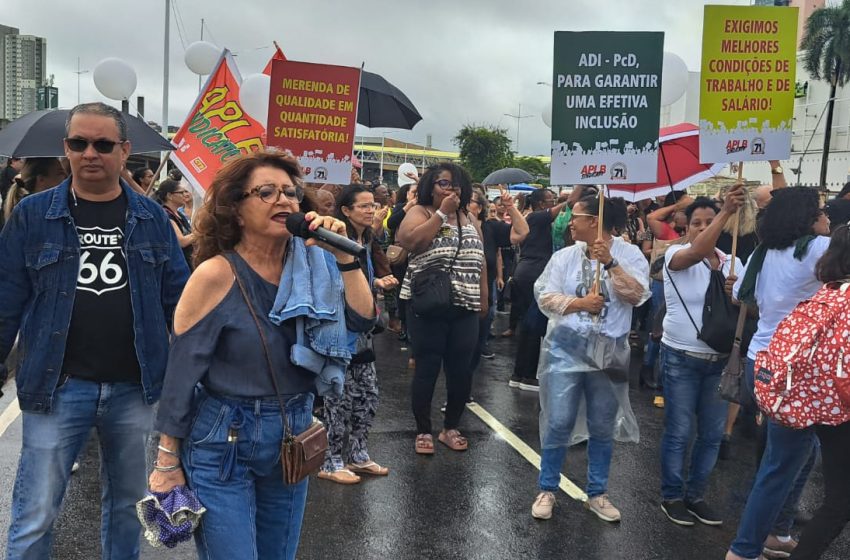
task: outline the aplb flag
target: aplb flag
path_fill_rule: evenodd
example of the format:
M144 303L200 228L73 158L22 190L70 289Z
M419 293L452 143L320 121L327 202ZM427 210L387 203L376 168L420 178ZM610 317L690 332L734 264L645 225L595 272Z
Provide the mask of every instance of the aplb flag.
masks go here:
M241 77L232 56L228 50L224 50L222 56L192 108L187 119L178 131L173 140L178 149L172 153L172 159L191 185L203 195L210 186L217 172L229 158L263 149L264 126L253 119L242 109L239 100Z

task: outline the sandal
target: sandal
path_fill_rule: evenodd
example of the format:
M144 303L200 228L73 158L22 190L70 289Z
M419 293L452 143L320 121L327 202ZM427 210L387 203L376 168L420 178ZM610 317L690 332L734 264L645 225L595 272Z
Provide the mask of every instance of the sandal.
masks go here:
M350 470L346 469L342 469L334 471L326 471L320 470L318 473L318 478L328 480L344 485L352 485L360 482L361 478Z
M466 438L461 435L459 431L455 429L444 430L438 435L438 440L454 451L465 451L468 447L468 442Z
M349 463L346 468L352 472L358 474L367 474L377 476L387 476L389 473L389 469L378 464L371 460L361 464L353 463Z
M415 445L415 450L417 454L431 455L434 454L433 438L431 434L420 434L416 436Z

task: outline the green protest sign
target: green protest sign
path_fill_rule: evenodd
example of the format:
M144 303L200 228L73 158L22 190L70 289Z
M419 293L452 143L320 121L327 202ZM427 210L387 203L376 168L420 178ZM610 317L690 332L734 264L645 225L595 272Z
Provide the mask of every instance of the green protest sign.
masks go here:
M664 34L660 32L555 32L554 44L551 183L556 184L594 184L651 183L656 181L658 148L661 80Z

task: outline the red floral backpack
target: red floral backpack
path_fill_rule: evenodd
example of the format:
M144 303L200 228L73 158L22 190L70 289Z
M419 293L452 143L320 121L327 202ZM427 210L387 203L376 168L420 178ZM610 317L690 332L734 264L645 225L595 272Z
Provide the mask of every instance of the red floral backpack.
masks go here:
M837 425L850 421L850 315L850 282L826 285L810 299L802 302L785 318L779 323L767 349L757 353L755 363L755 395L760 408L775 421L787 427L802 429L818 424Z

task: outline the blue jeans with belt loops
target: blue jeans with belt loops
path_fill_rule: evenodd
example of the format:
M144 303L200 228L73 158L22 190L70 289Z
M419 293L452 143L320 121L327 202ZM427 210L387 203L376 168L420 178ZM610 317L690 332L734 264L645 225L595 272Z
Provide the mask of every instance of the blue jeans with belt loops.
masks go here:
M768 419L767 432L767 446L740 521L737 535L730 548L732 552L744 558L756 558L761 554L764 542L769 534L784 536L790 533L801 495L819 450L819 445L813 428L798 430L785 427ZM754 360L747 359L745 373L747 388L752 396L754 385Z
M190 436L182 444L182 457L187 483L207 510L194 534L199 558L203 560L233 560L293 560L296 555L305 507L308 485L306 478L293 486L283 482L280 457L283 426L277 398L250 399L219 397L200 390L197 396L196 415ZM309 427L312 421L313 394L284 395L288 418L293 434L299 434Z
M139 557L141 526L136 515L135 503L144 496L147 483L145 444L152 428L153 408L146 404L141 384L127 383L100 383L69 378L55 390L53 410L49 415L23 411L23 430L21 455L13 494L6 557L10 560L47 559L50 555L54 523L58 515L71 474L72 465L88 439L92 428L97 429L101 458L101 547L103 560L131 560Z

